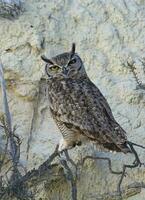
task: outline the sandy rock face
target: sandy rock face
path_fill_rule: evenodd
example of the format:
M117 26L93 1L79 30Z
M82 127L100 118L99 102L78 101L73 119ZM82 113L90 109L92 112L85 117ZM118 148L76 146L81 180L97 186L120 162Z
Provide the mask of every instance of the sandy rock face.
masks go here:
M40 58L43 53L48 57L61 53L70 49L72 42L76 42L77 51L85 63L86 69L90 78L100 89L107 99L111 107L116 119L122 126L126 130L129 140L145 145L145 41L145 2L140 0L128 0L102 1L84 0L73 1L69 0L65 1L58 0L50 1L29 0L24 3L24 11L18 19L11 20L0 18L0 53L4 68L8 94L9 104L12 115L13 123L19 125L16 132L22 140L21 151L21 162L29 169L37 167L48 158L53 151L61 136L50 114L46 90L47 86L45 81L44 64ZM79 195L78 199L103 199L103 194L115 191L118 179L116 176L109 174L108 168L105 161L88 161L78 183L78 191ZM114 169L121 170L122 163L131 163L134 157L130 155L103 153L98 152L92 145L85 145L72 151L71 155L76 162L78 160L86 154L92 154L108 156L112 159ZM49 191L50 185L45 184L45 190L41 184L38 188L39 193L35 198L54 199L70 199L69 187L66 183L62 184L61 181L51 186L51 191ZM144 174L145 170L143 167L138 170L133 170L128 172L129 176L124 179L123 186L126 187L130 184L136 182L141 183L145 178ZM129 198L129 200L144 199L143 188L141 194ZM145 161L145 151L138 149L141 160ZM3 144L2 139L0 143L2 150ZM0 97L0 106L2 104Z

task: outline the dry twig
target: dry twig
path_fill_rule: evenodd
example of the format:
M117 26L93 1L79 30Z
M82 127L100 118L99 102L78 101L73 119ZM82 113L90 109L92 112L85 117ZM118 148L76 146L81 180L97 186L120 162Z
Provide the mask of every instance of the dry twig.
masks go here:
M91 156L87 156L85 157L84 157L82 161L82 165L84 165L85 161L89 159L96 160L106 160L108 163L110 172L113 174L122 174L122 172L117 172L112 169L111 162L110 158L106 157L95 157Z
M5 154L4 154L5 156L7 152L8 153L7 147L9 146L9 154L11 158L12 164L11 168L10 168L12 172L9 182L9 188L12 193L18 192L15 188L14 186L20 179L22 177L20 172L18 168L20 155L20 141L19 137L14 134L15 128L15 126L13 130L12 128L11 115L9 109L7 97L6 90L6 85L4 77L3 68L2 62L0 60L0 78L2 94L2 98L3 110L4 115L2 120L1 123L7 138L7 141L5 149ZM4 155L3 162L4 162L5 157ZM19 195L18 193L17 195ZM22 190L21 191L22 193Z
M76 170L74 175L73 173L67 162L67 161L69 162L77 169L75 164L73 160L70 158L67 150L64 150L65 156L66 156L66 160L62 159L60 159L60 162L63 167L66 171L66 179L70 182L71 188L71 199L73 200L77 200L77 170Z
M127 64L122 64L126 67L130 67L129 68L132 73L137 84L137 89L145 89L145 87L142 83L138 77L136 70L135 63L134 61L130 62L127 61Z

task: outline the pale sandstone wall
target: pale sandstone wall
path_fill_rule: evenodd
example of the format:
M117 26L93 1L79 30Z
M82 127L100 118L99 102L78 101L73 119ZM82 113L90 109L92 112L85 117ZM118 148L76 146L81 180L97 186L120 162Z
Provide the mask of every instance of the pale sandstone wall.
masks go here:
M145 64L141 62L145 60L145 0L85 0L56 0L52 1L44 0L27 0L24 4L24 12L17 20L11 20L0 18L0 53L5 69L5 78L7 82L9 103L13 119L13 123L19 125L16 133L22 138L21 155L21 162L29 169L36 167L46 160L53 151L61 136L51 117L48 109L47 94L45 94L45 81L40 81L41 77L45 78L44 71L44 63L40 60L40 55L44 54L49 57L70 49L72 41L77 43L77 51L85 62L85 66L88 73L93 82L99 87L107 99L117 120L127 132L129 140L145 145L145 89L137 89L137 83L129 67L125 66L127 62L135 61L136 72L142 84L145 84ZM78 191L79 199L91 200L98 199L101 194L115 191L118 181L118 177L110 174L105 161L101 161L93 162L91 161L86 164L78 183ZM38 186L38 192L35 198L50 199L70 199L70 195L69 186L62 180L52 184L43 183ZM134 159L131 155L127 155L96 152L92 145L87 146L85 145L72 151L73 160L77 160L86 154L92 154L108 156L113 160L113 167L117 170L121 169L122 164L126 162L129 163ZM124 179L123 186L133 183L145 181L145 170L143 167L138 170L129 170L127 178ZM141 193L127 199L132 200L141 200L145 199L145 194L143 188ZM145 151L138 149L141 160L145 161ZM28 139L30 147L28 149ZM48 188L52 186L52 191Z

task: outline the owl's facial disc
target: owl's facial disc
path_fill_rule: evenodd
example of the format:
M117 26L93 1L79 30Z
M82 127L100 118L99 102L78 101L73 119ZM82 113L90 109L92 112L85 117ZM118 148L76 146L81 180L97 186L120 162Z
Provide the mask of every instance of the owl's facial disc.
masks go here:
M60 54L55 56L50 59L46 58L45 56L41 56L42 60L46 62L45 70L48 77L53 78L55 77L60 78L69 78L76 79L86 75L85 69L83 65L83 63L80 57L75 52L75 43L73 43L72 46L71 51Z

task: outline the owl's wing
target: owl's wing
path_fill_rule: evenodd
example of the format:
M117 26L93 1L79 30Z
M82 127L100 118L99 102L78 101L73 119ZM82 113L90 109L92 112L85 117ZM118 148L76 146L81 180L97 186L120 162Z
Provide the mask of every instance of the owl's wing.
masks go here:
M126 133L120 125L115 120L110 107L107 101L98 88L88 79L85 85L84 90L85 95L87 102L87 103L89 110L89 114L88 119L84 121L87 125L87 121L88 123L90 128L85 131L86 130L82 131L89 137L90 135L94 137L100 143L104 144L104 146L113 150L115 150L115 146L113 145L116 145L116 150L129 151L130 151L126 145L127 137L126 138ZM87 127L84 123L84 128Z

